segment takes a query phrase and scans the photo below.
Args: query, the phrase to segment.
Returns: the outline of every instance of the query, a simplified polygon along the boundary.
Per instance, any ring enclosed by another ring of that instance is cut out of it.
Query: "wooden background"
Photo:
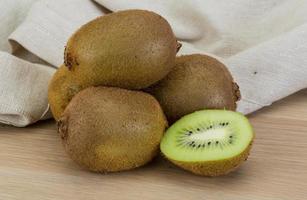
[[[256,132],[256,139],[249,159],[239,170],[224,177],[210,178],[200,177],[181,170],[168,163],[162,159],[158,158],[145,167],[132,171],[108,174],[96,174],[81,169],[69,159],[63,149],[59,138],[55,130],[55,125],[52,120],[44,122],[25,128],[17,128],[6,126],[0,127],[0,200],[13,200],[17,199],[28,200],[49,200],[54,199],[58,200],[117,199],[161,199],[170,200],[187,199],[248,200],[300,200],[307,199],[307,90],[304,90],[254,114],[249,116]]]

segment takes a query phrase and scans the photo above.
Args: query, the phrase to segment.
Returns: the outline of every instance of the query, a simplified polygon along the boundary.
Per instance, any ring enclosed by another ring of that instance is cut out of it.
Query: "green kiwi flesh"
[[[167,76],[156,84],[145,90],[155,96],[160,103],[166,115],[169,122],[171,123],[186,115],[198,110],[207,109],[219,109],[236,110],[236,103],[240,98],[240,92],[238,86],[234,81],[230,73],[224,65],[216,59],[207,55],[197,54],[191,54],[193,55],[188,55],[177,57],[175,62],[175,66]]]
[[[237,112],[222,110],[202,110],[185,116],[172,125],[167,131],[161,142],[160,147],[162,152],[166,157],[168,159],[176,165],[184,169],[200,175],[209,176],[217,176],[226,174],[235,169],[248,157],[254,135],[252,128],[247,118],[243,115]]]
[[[75,162],[87,169],[98,172],[113,172],[132,169],[143,165],[149,162],[159,151],[159,145],[167,125],[167,121],[159,104],[154,97],[149,94],[142,92],[110,87],[98,87],[90,87],[83,90],[74,96],[66,108],[58,123],[58,129],[66,151]]]
[[[98,85],[118,87],[128,89],[143,89],[164,78],[174,65],[178,44],[173,32],[168,22],[159,15],[153,12],[142,10],[126,10],[105,15],[94,20],[86,24],[73,34],[68,41],[64,54],[65,65],[69,68],[71,72],[79,75],[78,78],[81,83],[93,85]]]

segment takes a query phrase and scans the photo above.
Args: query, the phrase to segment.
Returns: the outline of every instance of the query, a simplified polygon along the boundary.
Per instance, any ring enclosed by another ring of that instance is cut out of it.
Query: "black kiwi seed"
[[[208,145],[212,144],[210,143],[212,142],[208,142]]]
[[[197,127],[197,131],[200,131],[199,127],[198,129]]]

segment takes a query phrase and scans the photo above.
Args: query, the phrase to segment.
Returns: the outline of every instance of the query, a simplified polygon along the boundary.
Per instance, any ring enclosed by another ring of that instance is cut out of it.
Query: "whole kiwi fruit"
[[[58,120],[68,104],[74,95],[84,88],[90,86],[88,85],[78,83],[76,78],[74,78],[72,74],[69,71],[66,66],[62,65],[55,73],[49,83],[48,94],[48,100],[50,108],[51,111],[56,121],[57,120]]]
[[[172,125],[166,132],[161,142],[160,148],[164,156],[174,164],[188,171],[190,171],[196,174],[206,176],[217,176],[224,175],[236,169],[248,158],[254,137],[254,133],[251,125],[245,116],[236,112],[224,110],[202,110],[186,115]]]
[[[146,91],[154,95],[160,103],[170,123],[179,119],[180,117],[198,110],[207,109],[221,109],[236,110],[236,103],[240,98],[240,94],[238,85],[234,81],[230,73],[224,65],[216,59],[206,55],[194,54],[192,55],[185,55],[176,58],[175,66],[169,74],[161,81],[145,90]]]
[[[149,94],[142,92],[110,87],[90,87],[81,91],[72,99],[58,122],[58,129],[62,139],[65,149],[72,159],[80,165],[92,171],[101,172],[113,172],[131,169],[141,166],[149,162],[159,151],[159,144],[167,125],[167,121],[159,104],[156,99]]]
[[[113,13],[97,18],[83,26],[71,36],[67,44],[64,55],[65,64],[73,74],[78,74],[77,78],[83,83],[94,85],[113,86],[128,89],[140,89],[145,88],[162,79],[171,69],[174,65],[176,52],[179,46],[170,26],[168,22],[159,15],[153,12],[142,10],[126,10]]]

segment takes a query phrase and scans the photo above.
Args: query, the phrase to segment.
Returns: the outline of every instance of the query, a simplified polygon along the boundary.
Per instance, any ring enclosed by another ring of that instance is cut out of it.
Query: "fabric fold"
[[[32,6],[25,20],[8,38],[18,43],[31,52],[52,65],[58,67],[63,63],[63,54],[66,42],[73,32],[85,23],[98,16],[103,14],[99,7],[89,0],[76,0],[54,1],[42,0],[44,1],[39,1]]]
[[[8,36],[8,32],[5,39],[10,41],[13,53],[17,55],[21,54],[23,58],[29,58],[29,60],[42,60],[53,66],[57,67],[63,63],[63,55],[66,42],[72,33],[82,25],[94,18],[103,14],[101,8],[96,4],[89,0],[76,0],[54,1],[42,0],[33,4],[23,22]],[[0,52],[0,122],[20,127],[28,125],[42,119],[46,119],[51,117],[47,99],[48,83],[54,73],[55,69],[46,65],[36,64],[16,57],[8,53]],[[16,10],[19,2],[12,2]],[[31,53],[39,57],[33,59]]]
[[[180,2],[173,0],[166,1],[160,0],[137,0],[133,1],[117,0],[58,0],[54,1],[46,0],[3,0],[0,5],[0,122],[20,126],[26,126],[39,120],[50,117],[48,110],[47,93],[48,83],[55,69],[49,66],[59,67],[63,62],[63,52],[68,38],[81,26],[91,20],[108,12],[104,7],[113,11],[117,11],[125,9],[144,9],[156,12],[168,20],[172,27],[177,38],[183,45],[177,55],[199,53],[210,55],[218,59],[228,67],[241,89],[242,99],[238,105],[238,111],[247,114],[257,110],[302,89],[307,87],[307,14],[307,2],[300,0],[287,1],[283,0],[269,0],[265,1],[243,0],[230,1],[226,0],[207,0],[203,1],[195,0]]]
[[[242,99],[239,103],[238,107],[238,111],[245,113],[250,113],[263,107],[270,105],[274,102],[302,89],[307,88],[307,23],[298,27],[293,30],[261,44],[235,55],[224,61],[232,73],[239,85],[242,93]]]
[[[55,70],[55,69],[43,65],[35,64],[25,61],[11,55],[11,54],[4,52],[0,52],[0,92],[0,122],[20,127],[33,123],[45,117],[46,118],[51,117],[45,115],[48,111],[47,94],[48,82]]]

